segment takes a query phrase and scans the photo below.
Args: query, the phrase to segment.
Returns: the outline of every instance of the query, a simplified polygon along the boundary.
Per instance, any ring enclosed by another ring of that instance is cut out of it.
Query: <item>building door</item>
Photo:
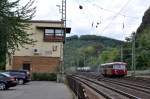
[[[23,63],[23,65],[22,69],[27,70],[31,71],[30,70],[30,63]]]

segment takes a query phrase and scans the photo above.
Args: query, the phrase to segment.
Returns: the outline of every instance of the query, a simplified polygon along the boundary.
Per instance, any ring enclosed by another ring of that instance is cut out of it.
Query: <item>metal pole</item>
[[[62,0],[62,17],[61,22],[62,20],[62,27],[61,25],[62,31],[61,30],[63,37],[63,42],[65,42],[66,32],[66,0]],[[60,61],[61,61],[60,65],[60,69],[61,77],[60,76],[61,82],[63,82],[63,78],[64,68],[62,64],[63,58],[63,51],[60,51],[60,55],[61,53],[60,57]],[[63,45],[61,45],[60,50],[64,49],[63,50],[65,49],[61,47],[63,47]]]
[[[133,57],[134,61],[133,59],[134,65],[134,76],[135,74],[136,69],[135,58],[135,35],[134,33],[134,37],[133,48],[133,52],[134,56],[133,54],[134,59]]]
[[[136,68],[135,63],[135,33],[133,33],[132,38],[132,68],[133,72],[132,76],[135,76],[135,72]]]
[[[61,12],[61,33],[63,37],[62,40],[63,38],[63,44],[65,42],[66,32],[66,0],[62,0],[62,5],[60,10],[60,5],[56,5],[58,8],[59,6],[59,12]],[[64,68],[62,64],[63,60],[63,53],[62,49],[64,48],[62,43],[61,45],[60,43],[60,61],[59,72],[57,76],[57,80],[58,82],[62,82],[63,78]]]
[[[121,46],[121,62],[123,62],[123,46]]]
[[[133,49],[134,51],[133,46],[133,36],[132,39],[132,65],[131,69],[133,72],[134,63],[133,59],[134,61],[133,57],[134,59],[133,54]],[[133,74],[132,73],[132,75],[133,75]]]

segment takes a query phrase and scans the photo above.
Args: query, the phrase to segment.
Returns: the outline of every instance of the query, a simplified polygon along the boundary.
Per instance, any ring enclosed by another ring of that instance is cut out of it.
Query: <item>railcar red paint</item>
[[[106,76],[123,76],[127,75],[127,71],[126,66],[127,64],[123,62],[111,62],[113,63],[109,63],[101,64],[101,73]],[[111,70],[111,71],[110,72],[110,70]]]

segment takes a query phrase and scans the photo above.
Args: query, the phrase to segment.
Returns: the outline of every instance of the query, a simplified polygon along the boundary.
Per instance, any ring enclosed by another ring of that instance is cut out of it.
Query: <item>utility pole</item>
[[[121,62],[123,62],[123,44],[121,44]],[[125,16],[122,17],[124,17],[122,27],[123,31],[123,35],[124,33],[125,23],[124,25]]]
[[[66,39],[66,0],[62,0],[62,18],[61,21],[62,21],[62,34],[63,34],[63,44],[65,42],[65,39]],[[63,82],[63,78],[64,78],[64,68],[62,63],[60,64],[60,67],[61,67],[61,82]],[[62,57],[63,57],[63,53],[62,53]],[[63,49],[64,50],[64,47],[61,50]],[[61,61],[63,61],[63,59]],[[63,30],[65,30],[63,31]],[[64,28],[64,29],[63,28]]]
[[[123,62],[123,46],[121,44],[121,62]]]
[[[132,72],[133,70],[132,76],[135,76],[136,65],[135,62],[135,31],[132,35]]]
[[[62,0],[62,17],[61,21],[62,19],[62,24],[64,28],[64,41],[65,43],[66,31],[66,0]]]
[[[60,45],[60,61],[59,72],[57,76],[57,82],[63,82],[64,74],[63,76],[64,70],[64,68],[62,63],[63,61],[63,53],[62,48],[64,51],[64,49],[63,45],[64,44],[66,37],[66,0],[62,0],[62,4],[60,8],[60,5],[56,5],[58,8],[59,6],[59,11],[61,14],[61,33],[63,37],[63,44],[61,44]]]

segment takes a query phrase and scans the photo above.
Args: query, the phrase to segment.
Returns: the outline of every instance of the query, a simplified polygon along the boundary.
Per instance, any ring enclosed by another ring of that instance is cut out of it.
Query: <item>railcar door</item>
[[[112,76],[112,73],[113,65],[108,65],[107,68],[107,73],[105,73],[109,76]]]

